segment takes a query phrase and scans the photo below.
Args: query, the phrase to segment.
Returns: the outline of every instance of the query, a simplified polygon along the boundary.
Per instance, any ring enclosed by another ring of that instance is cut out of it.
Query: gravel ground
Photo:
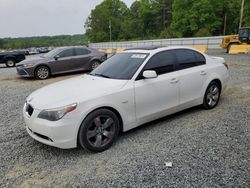
[[[22,79],[17,76],[14,68],[8,68],[0,67],[0,173],[0,187],[250,187],[250,59],[250,55],[227,55],[220,50],[209,51],[209,54],[224,57],[230,67],[230,80],[228,88],[221,98],[220,102],[215,109],[207,111],[196,107],[161,119],[139,127],[121,135],[113,147],[104,152],[95,154],[79,149],[62,150],[41,144],[32,139],[26,132],[21,112],[25,99],[32,91],[50,83],[77,75],[58,76],[45,81],[39,81],[32,79]],[[165,162],[173,162],[173,167],[166,167]]]

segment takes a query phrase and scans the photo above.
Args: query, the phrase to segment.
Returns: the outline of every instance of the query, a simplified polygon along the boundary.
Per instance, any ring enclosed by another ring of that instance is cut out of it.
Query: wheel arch
[[[207,89],[209,85],[213,82],[217,82],[218,83],[220,88],[220,93],[222,89],[222,83],[220,79],[218,78],[213,78],[215,79],[211,79],[208,83],[206,89]]]
[[[83,122],[89,114],[90,114],[97,110],[103,109],[107,109],[113,112],[117,117],[119,121],[119,132],[123,132],[124,129],[123,126],[124,123],[121,115],[119,111],[113,107],[109,106],[100,106],[102,107],[98,107],[93,109],[89,112],[87,114],[82,121]],[[78,131],[79,133],[79,128]]]
[[[4,61],[5,61],[9,59],[11,59],[15,61],[16,63],[17,61],[17,60],[15,56],[6,56],[4,57]]]
[[[209,76],[204,84],[202,88],[201,96],[202,97],[200,98],[202,102],[204,97],[204,96],[208,87],[210,84],[210,83],[214,81],[218,83],[220,87],[220,91],[224,90],[223,89],[222,80],[218,74],[213,72],[212,75]]]
[[[97,57],[93,57],[88,61],[90,62],[97,61],[101,63],[102,63],[101,59]]]
[[[214,79],[209,83],[213,82],[217,82],[219,85],[221,91],[222,88],[222,81],[221,83],[220,79],[216,78],[217,79]]]

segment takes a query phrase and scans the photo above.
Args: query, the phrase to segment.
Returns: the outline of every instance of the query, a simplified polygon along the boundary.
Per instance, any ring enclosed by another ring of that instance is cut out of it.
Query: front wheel
[[[82,148],[86,149],[92,152],[101,152],[109,148],[117,137],[119,132],[119,121],[116,115],[111,111],[107,109],[100,109],[95,111],[88,115],[84,121],[83,121],[79,130],[78,137],[78,142]]]
[[[50,71],[48,67],[44,66],[40,66],[36,68],[35,72],[35,76],[37,79],[41,79],[42,80],[47,79],[50,75]]]
[[[209,84],[209,85],[206,91],[203,101],[203,107],[206,109],[211,109],[215,107],[218,103],[219,102],[221,89],[219,84],[217,82],[213,81]]]

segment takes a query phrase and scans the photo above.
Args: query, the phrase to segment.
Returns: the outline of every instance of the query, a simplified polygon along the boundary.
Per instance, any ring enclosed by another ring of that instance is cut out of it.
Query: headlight
[[[68,113],[76,109],[77,105],[77,103],[75,103],[67,106],[54,109],[44,110],[39,113],[38,118],[45,119],[51,121],[56,121],[60,119]]]
[[[35,65],[33,64],[23,64],[23,67],[28,68],[33,67]]]

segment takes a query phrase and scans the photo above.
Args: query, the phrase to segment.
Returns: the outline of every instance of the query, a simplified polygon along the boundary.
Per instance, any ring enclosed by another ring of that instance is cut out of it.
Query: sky
[[[92,9],[94,9],[96,5],[100,4],[103,0],[0,0],[0,38],[13,37],[11,38],[18,37],[43,36],[49,36],[65,34],[82,34],[85,32],[84,25],[86,19],[90,13]],[[128,8],[134,0],[123,0],[127,4]]]

